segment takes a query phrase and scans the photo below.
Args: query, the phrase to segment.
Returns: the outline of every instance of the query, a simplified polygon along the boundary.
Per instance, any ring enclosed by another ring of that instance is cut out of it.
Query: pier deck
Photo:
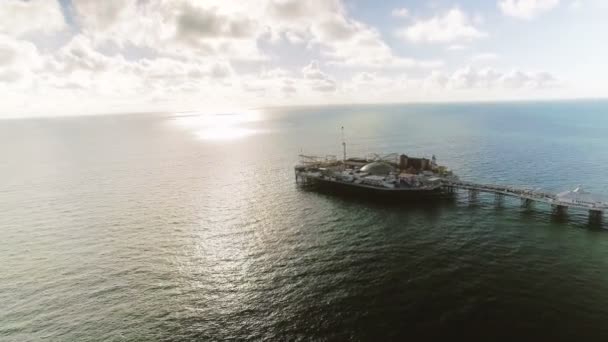
[[[537,190],[532,190],[506,186],[487,184],[482,184],[464,181],[446,180],[442,181],[444,189],[459,189],[468,190],[474,192],[482,192],[519,198],[527,202],[525,203],[538,202],[544,203],[561,208],[575,208],[588,210],[597,213],[601,213],[608,210],[608,203],[604,202],[591,201],[586,199],[575,199],[569,198],[565,199],[564,195]],[[590,194],[581,192],[582,195],[593,196]],[[569,193],[576,193],[577,190]]]

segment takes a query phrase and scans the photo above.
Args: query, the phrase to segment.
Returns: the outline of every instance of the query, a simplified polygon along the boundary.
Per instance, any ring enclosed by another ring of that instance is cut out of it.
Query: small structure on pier
[[[567,203],[578,205],[587,206],[591,209],[596,208],[599,210],[607,209],[605,208],[608,207],[608,197],[597,194],[593,194],[586,191],[584,191],[580,186],[573,190],[564,192],[556,194],[556,200],[564,204],[569,204]]]
[[[386,176],[390,174],[391,173],[395,172],[395,168],[390,164],[386,162],[381,161],[377,161],[364,165],[359,171],[373,175],[377,175]]]

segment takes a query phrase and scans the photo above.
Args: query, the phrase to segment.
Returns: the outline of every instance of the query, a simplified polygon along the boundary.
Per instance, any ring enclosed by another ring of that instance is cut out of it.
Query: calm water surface
[[[278,109],[216,114],[156,114],[0,121],[0,328],[1,341],[355,340],[402,340],[409,337],[548,338],[608,338],[608,234],[608,223],[589,222],[586,212],[571,211],[560,217],[541,204],[530,210],[509,199],[497,207],[492,196],[482,195],[471,203],[464,192],[451,201],[432,203],[382,203],[304,191],[294,186],[293,168],[299,153],[340,155],[340,127],[344,125],[350,154],[398,152],[424,156],[437,155],[440,162],[453,168],[463,179],[542,188],[553,191],[569,190],[580,184],[593,191],[608,194],[608,102],[547,102],[543,103],[356,106]]]

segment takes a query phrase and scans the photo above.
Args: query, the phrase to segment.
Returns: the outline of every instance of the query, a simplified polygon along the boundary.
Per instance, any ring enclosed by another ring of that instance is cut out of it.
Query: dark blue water
[[[508,198],[499,207],[492,196],[481,195],[472,203],[464,192],[452,200],[436,202],[380,203],[374,200],[353,199],[306,191],[295,186],[293,172],[298,153],[341,155],[340,127],[344,125],[349,154],[403,152],[410,155],[435,156],[466,180],[543,188],[552,191],[568,190],[582,184],[589,191],[608,194],[608,102],[585,102],[356,106],[285,108],[202,115],[151,114],[0,121],[0,304],[0,341],[349,340],[402,340],[407,338],[562,339],[608,337],[608,223],[589,220],[587,213],[574,210],[559,216],[543,205],[527,210]]]

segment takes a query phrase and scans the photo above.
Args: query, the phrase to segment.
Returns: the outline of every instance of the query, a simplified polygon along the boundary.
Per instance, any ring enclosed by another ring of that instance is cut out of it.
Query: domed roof
[[[385,162],[377,161],[378,162],[374,162],[364,165],[360,170],[361,172],[365,172],[374,175],[387,175],[392,172],[394,172],[395,168],[391,165],[390,164]]]

